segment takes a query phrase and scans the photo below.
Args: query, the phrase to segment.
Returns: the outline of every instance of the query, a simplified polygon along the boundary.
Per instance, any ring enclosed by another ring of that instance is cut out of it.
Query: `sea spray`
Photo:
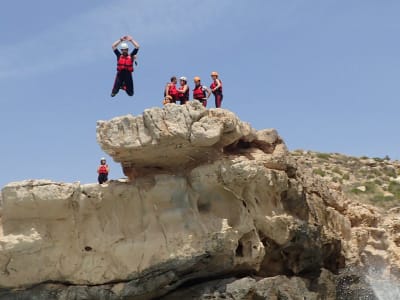
[[[378,272],[373,271],[367,276],[369,285],[370,285],[374,293],[378,300],[400,300],[400,281],[387,277]]]

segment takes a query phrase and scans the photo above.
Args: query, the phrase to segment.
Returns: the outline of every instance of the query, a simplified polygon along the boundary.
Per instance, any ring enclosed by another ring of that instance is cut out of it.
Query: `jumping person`
[[[218,73],[214,71],[212,73],[211,71],[211,76],[213,80],[213,81],[210,86],[211,91],[215,97],[215,106],[216,108],[220,108],[222,103],[223,98],[222,89],[222,82],[218,77]]]
[[[97,170],[98,176],[98,183],[101,184],[107,181],[108,179],[109,167],[106,163],[106,159],[105,158],[101,158],[100,163],[100,165]]]
[[[201,102],[205,108],[207,105],[207,101],[211,94],[211,92],[209,88],[201,84],[201,80],[200,77],[196,76],[194,79],[195,88],[193,90],[193,98]]]
[[[134,88],[132,76],[134,69],[133,65],[137,54],[139,49],[139,44],[130,36],[123,36],[112,44],[112,48],[114,52],[117,57],[117,72],[114,84],[111,95],[113,98],[119,91],[119,89],[124,89],[129,96],[133,96],[134,92]],[[128,41],[132,43],[134,47],[133,51],[129,55],[129,49],[128,44],[125,42]],[[120,46],[121,51],[116,47]]]
[[[187,84],[187,78],[183,76],[181,77],[180,78],[180,87],[176,90],[178,90],[178,100],[179,100],[181,105],[185,104],[189,99],[189,88]]]

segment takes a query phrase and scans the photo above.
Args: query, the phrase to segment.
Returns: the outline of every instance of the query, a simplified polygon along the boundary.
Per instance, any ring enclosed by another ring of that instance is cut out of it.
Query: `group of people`
[[[193,90],[193,99],[200,101],[205,108],[207,105],[207,101],[212,92],[215,98],[215,107],[217,108],[221,107],[223,97],[222,90],[222,83],[217,72],[213,71],[211,74],[212,82],[209,88],[201,83],[201,78],[197,76],[193,79],[195,86]],[[164,94],[164,99],[163,104],[171,103],[175,103],[184,104],[189,100],[189,87],[187,83],[187,78],[183,76],[179,78],[180,84],[181,85],[177,86],[177,80],[176,76],[172,76],[169,83],[166,84]]]
[[[138,51],[140,46],[131,36],[127,35],[117,40],[112,44],[112,48],[117,58],[117,72],[111,94],[112,98],[118,93],[120,89],[124,90],[129,96],[133,96],[134,92],[134,87],[132,75],[136,61]],[[215,107],[221,107],[223,97],[222,90],[222,82],[219,78],[218,72],[211,72],[212,82],[209,88],[208,86],[202,85],[200,77],[196,76],[193,80],[195,86],[193,90],[193,99],[200,101],[206,108],[208,99],[212,93],[215,97]],[[163,103],[176,103],[185,104],[189,99],[190,91],[187,82],[187,78],[183,76],[179,78],[180,86],[177,86],[177,79],[174,75],[166,86],[164,94],[165,97]],[[129,53],[128,41],[134,46],[134,49]]]
[[[134,87],[132,75],[134,69],[134,65],[137,65],[136,60],[140,45],[131,36],[126,35],[115,41],[112,45],[112,49],[117,58],[117,72],[111,94],[111,97],[115,97],[122,88],[129,96],[133,96],[134,92]],[[217,72],[213,71],[211,74],[212,82],[209,88],[202,84],[200,77],[196,76],[193,80],[195,86],[192,92],[193,99],[200,101],[205,108],[207,105],[207,101],[212,93],[215,97],[215,107],[217,108],[221,107],[223,98],[222,89],[222,83]],[[187,82],[187,78],[183,76],[179,78],[180,84],[181,85],[177,86],[177,77],[173,76],[167,84],[165,88],[164,95],[165,97],[163,103],[177,103],[184,104],[189,100],[190,94],[190,90]],[[106,158],[101,158],[99,167],[97,169],[99,185],[108,181],[109,167],[106,162]],[[129,42],[135,47],[130,53],[128,42]]]

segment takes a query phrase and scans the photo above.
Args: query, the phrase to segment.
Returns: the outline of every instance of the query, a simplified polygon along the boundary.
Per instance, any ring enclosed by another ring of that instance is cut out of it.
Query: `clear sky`
[[[111,0],[82,1],[25,0],[3,2],[0,12],[0,99],[1,157],[0,188],[9,182],[30,179],[51,179],[55,181],[88,183],[97,181],[96,169],[102,155],[107,158],[111,168],[110,179],[123,177],[120,167],[103,153],[96,141],[96,121],[127,114],[140,115],[146,108],[161,106],[164,85],[171,75],[188,76],[191,88],[193,76],[200,76],[205,84],[210,85],[210,71],[218,71],[224,85],[223,108],[229,109],[257,129],[276,128],[290,149],[305,149],[323,152],[336,152],[356,156],[383,157],[387,155],[393,159],[400,159],[399,119],[400,39],[400,1],[394,0],[251,0],[245,1],[223,0],[137,0],[133,1]],[[115,75],[116,60],[110,45],[124,34],[131,34],[140,44],[137,67],[134,74],[135,96],[129,97],[122,92],[112,99],[110,94]],[[211,100],[208,107],[215,107]]]

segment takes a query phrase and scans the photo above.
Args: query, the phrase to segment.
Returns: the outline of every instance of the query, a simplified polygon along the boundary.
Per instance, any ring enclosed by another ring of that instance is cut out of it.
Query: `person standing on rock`
[[[98,183],[101,184],[107,181],[108,179],[109,167],[106,163],[106,159],[105,158],[101,158],[100,163],[100,165],[97,170],[98,176]]]
[[[111,45],[114,52],[117,57],[117,72],[113,88],[111,93],[111,97],[114,97],[119,91],[121,89],[125,90],[129,96],[133,96],[134,92],[134,88],[132,76],[134,69],[133,65],[135,61],[136,55],[139,49],[139,45],[131,36],[127,35],[122,37]],[[133,51],[129,55],[129,47],[127,41],[131,42],[134,47]],[[117,48],[120,46],[121,51]]]
[[[209,88],[201,84],[201,80],[200,77],[196,76],[194,79],[195,88],[193,90],[193,98],[201,102],[205,108],[207,105],[207,101],[211,94],[211,92]]]
[[[187,78],[183,76],[181,77],[180,78],[180,85],[178,89],[178,100],[179,100],[181,105],[186,103],[189,99],[189,88],[187,84]]]
[[[176,86],[177,82],[177,80],[176,76],[172,76],[169,83],[167,83],[165,88],[164,95],[164,104],[171,103],[176,103],[176,100],[178,100],[178,91]]]
[[[217,77],[219,76],[217,72],[213,71],[212,73],[211,71],[211,77],[213,80],[213,81],[210,86],[211,91],[213,94],[215,98],[215,106],[216,108],[220,108],[222,103],[223,96],[222,91],[222,81]]]

